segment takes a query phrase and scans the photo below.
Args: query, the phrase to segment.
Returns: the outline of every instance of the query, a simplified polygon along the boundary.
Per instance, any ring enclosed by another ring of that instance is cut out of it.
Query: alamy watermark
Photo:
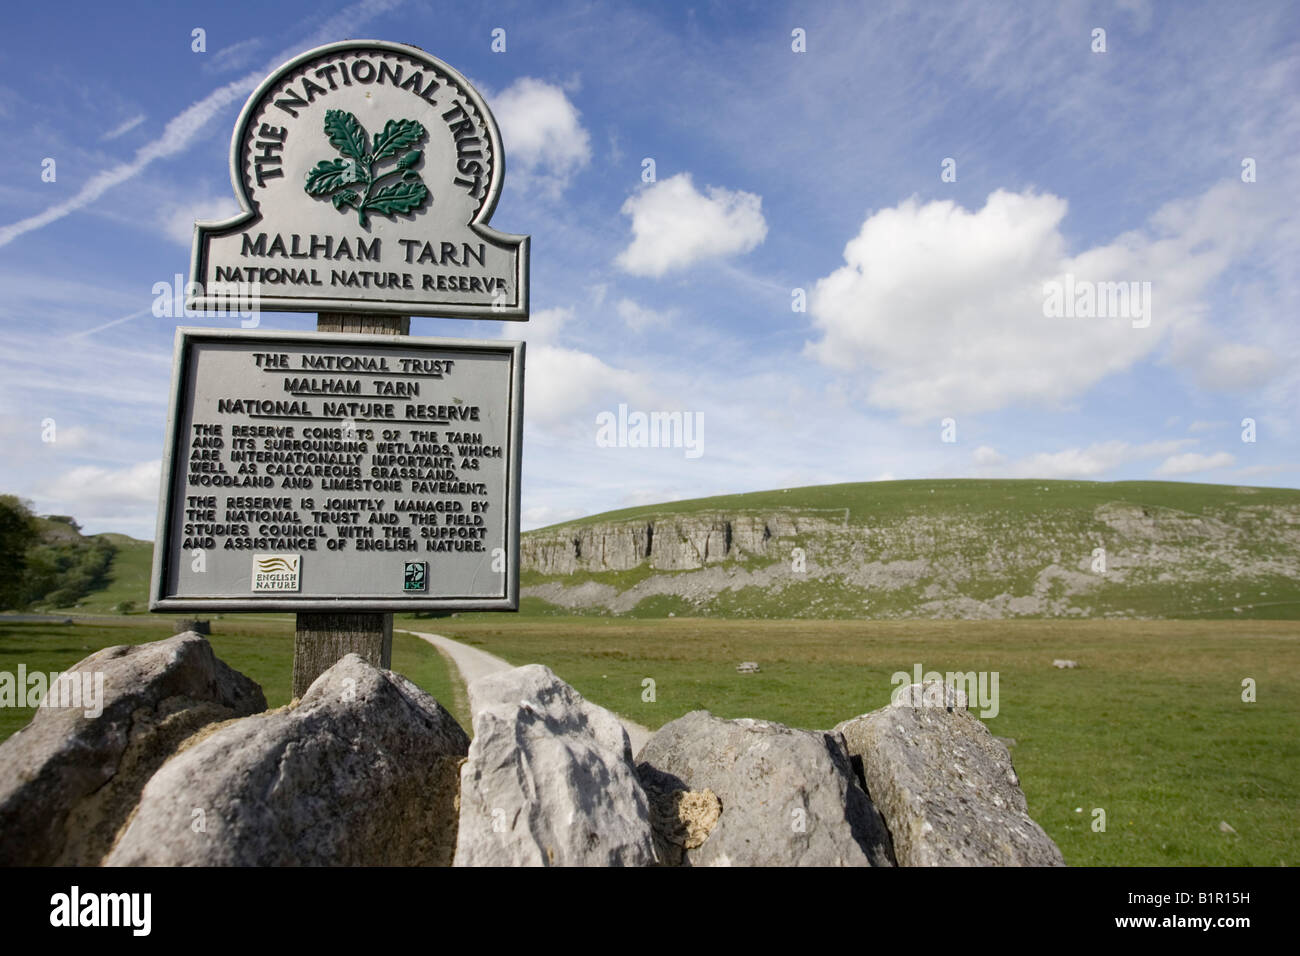
[[[617,412],[603,411],[596,415],[596,443],[598,447],[636,448],[641,447],[664,448],[683,448],[686,459],[697,459],[703,455],[703,412],[628,411],[628,405],[620,403]]]
[[[91,927],[130,928],[134,937],[148,936],[151,931],[152,894],[148,892],[82,892],[79,886],[72,885],[68,893],[57,893],[50,897],[51,910],[49,920],[51,926],[61,928]]]
[[[160,281],[153,284],[151,291],[154,297],[151,310],[155,318],[239,318],[242,328],[257,328],[260,324],[261,282],[227,281],[210,283],[205,293],[201,283],[193,282],[185,283],[183,274],[174,274],[172,283]],[[198,310],[185,306],[187,298],[206,297],[210,304],[207,309]]]
[[[999,709],[999,672],[949,672],[945,674],[938,672],[923,672],[922,664],[916,663],[912,674],[905,672],[895,672],[891,677],[890,684],[897,685],[891,695],[891,703],[900,704],[912,685],[930,685],[920,694],[921,700],[912,699],[911,703],[915,706],[949,707],[949,689],[964,693],[968,707],[980,707],[979,717],[989,719],[997,716]]]
[[[1050,318],[1123,318],[1132,320],[1132,328],[1147,328],[1151,321],[1151,281],[1116,281],[1098,282],[1076,279],[1073,274],[1067,273],[1063,280],[1051,280],[1043,284],[1043,315]]]
[[[0,707],[37,707],[82,709],[86,718],[97,718],[102,714],[104,697],[104,675],[103,671],[52,672],[48,674],[37,671],[28,674],[25,664],[19,664],[16,674],[0,670]]]

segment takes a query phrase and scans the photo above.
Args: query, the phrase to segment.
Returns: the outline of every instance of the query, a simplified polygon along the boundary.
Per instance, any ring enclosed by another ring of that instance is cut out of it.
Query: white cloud
[[[990,446],[980,446],[973,452],[972,457],[975,464],[981,466],[989,466],[1001,464],[1006,460],[1005,456],[998,452]]]
[[[521,514],[523,527],[527,530],[571,520],[582,517],[586,514],[581,508],[571,507],[558,508],[547,505],[538,505],[523,509]]]
[[[1026,478],[1091,478],[1100,476],[1124,464],[1170,454],[1195,442],[1194,438],[1151,442],[1136,445],[1120,440],[1094,443],[1086,447],[1073,447],[1054,452],[1039,452],[1010,462],[991,448],[983,446],[974,453],[975,461],[989,474],[1003,477]]]
[[[565,188],[574,174],[589,163],[591,155],[590,137],[580,120],[580,114],[562,88],[534,78],[522,77],[498,95],[490,98],[491,109],[502,131],[503,147],[510,161],[511,181],[517,185],[516,177],[522,177],[522,186],[539,185],[555,195]]]
[[[1212,454],[1188,453],[1168,457],[1155,472],[1161,475],[1181,475],[1221,468],[1229,466],[1235,462],[1235,457],[1226,451]]]
[[[122,468],[109,468],[98,466],[77,466],[63,473],[38,494],[34,495],[40,502],[52,502],[56,510],[77,515],[90,515],[131,512],[142,505],[154,506],[159,492],[161,460],[155,459]]]
[[[996,410],[1013,404],[1059,406],[1104,379],[1152,355],[1167,336],[1180,343],[1178,364],[1200,364],[1199,374],[1225,386],[1268,371],[1261,348],[1227,344],[1207,349],[1189,347],[1193,341],[1213,346],[1201,323],[1208,308],[1200,299],[1209,283],[1250,245],[1239,234],[1257,232],[1253,200],[1230,203],[1216,186],[1195,200],[1168,204],[1151,217],[1153,236],[1131,232],[1069,257],[1061,225],[1067,211],[1067,201],[1053,195],[997,190],[973,213],[948,200],[921,204],[915,198],[871,215],[844,249],[845,264],[817,282],[809,301],[810,315],[822,338],[807,345],[806,352],[827,366],[850,373],[873,368],[877,374],[864,385],[866,401],[915,421],[961,409],[967,413]],[[1066,276],[1079,288],[1083,282],[1150,283],[1143,310],[1122,317],[1060,318],[1044,316],[1046,282],[1067,283]]]
[[[239,212],[239,206],[233,198],[210,198],[191,202],[170,204],[161,211],[161,224],[165,235],[171,240],[188,248],[192,246],[194,235],[195,221],[200,220],[217,220],[229,218]]]
[[[1257,465],[1241,468],[1234,473],[1236,477],[1243,478],[1254,477],[1289,472],[1295,472],[1300,474],[1300,462],[1290,462],[1288,463]]]
[[[1237,343],[1206,344],[1199,348],[1189,345],[1179,351],[1180,364],[1189,365],[1198,383],[1205,388],[1230,391],[1251,388],[1272,377],[1282,367],[1278,356],[1267,348]]]
[[[610,366],[592,354],[548,344],[528,346],[526,365],[526,417],[530,424],[539,425],[585,424],[590,417],[593,442],[595,431],[593,407],[596,402],[618,396],[624,400],[645,394],[647,390],[644,375]]]
[[[522,326],[522,333],[518,332],[519,327],[512,323],[506,323],[502,330],[502,337],[511,338],[521,334],[529,343],[537,345],[555,342],[561,331],[574,317],[573,309],[565,307],[556,307],[531,313],[528,322]],[[532,353],[528,354],[528,361],[532,362]]]
[[[639,332],[653,326],[662,326],[668,324],[675,312],[671,310],[667,311],[658,311],[642,306],[629,298],[623,298],[616,303],[615,308],[619,316],[631,330]]]
[[[707,197],[696,189],[689,173],[682,173],[651,185],[628,199],[622,207],[622,213],[632,218],[633,242],[616,257],[616,264],[632,274],[657,277],[707,260],[748,252],[761,243],[767,234],[767,225],[761,210],[761,197],[752,193],[707,186]]]

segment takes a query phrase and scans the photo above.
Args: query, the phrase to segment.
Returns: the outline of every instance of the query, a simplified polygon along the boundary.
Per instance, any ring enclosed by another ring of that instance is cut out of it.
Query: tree
[[[28,550],[40,540],[38,526],[27,503],[12,495],[0,495],[0,608],[14,608],[23,605],[23,593]]]

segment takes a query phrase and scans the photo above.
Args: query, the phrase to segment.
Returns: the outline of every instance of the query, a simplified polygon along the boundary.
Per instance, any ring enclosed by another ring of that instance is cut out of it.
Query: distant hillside
[[[104,586],[90,592],[76,604],[76,610],[85,613],[147,613],[153,549],[153,543],[116,533],[104,533],[93,537],[106,539],[115,546],[115,552],[107,572]]]
[[[1162,482],[1111,483],[1033,480],[921,480],[828,485],[709,498],[611,512],[526,533],[522,539],[523,593],[531,610],[558,613],[616,613],[634,616],[711,615],[734,617],[969,618],[1041,617],[1300,618],[1300,490]]]
[[[35,517],[40,542],[27,556],[34,589],[42,594],[30,607],[34,610],[75,610],[86,613],[129,613],[147,610],[149,578],[153,544],[116,533],[84,535],[72,517],[47,515]]]

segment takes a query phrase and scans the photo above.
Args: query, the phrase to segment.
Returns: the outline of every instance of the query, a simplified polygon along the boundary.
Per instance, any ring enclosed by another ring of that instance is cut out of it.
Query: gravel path
[[[515,666],[497,656],[437,634],[408,630],[404,631],[424,640],[445,653],[455,664],[467,689],[479,678],[499,671],[511,669]],[[633,755],[637,754],[646,741],[653,735],[653,731],[619,716],[619,718],[628,734]],[[477,712],[478,707],[471,693],[469,702],[471,713]]]

